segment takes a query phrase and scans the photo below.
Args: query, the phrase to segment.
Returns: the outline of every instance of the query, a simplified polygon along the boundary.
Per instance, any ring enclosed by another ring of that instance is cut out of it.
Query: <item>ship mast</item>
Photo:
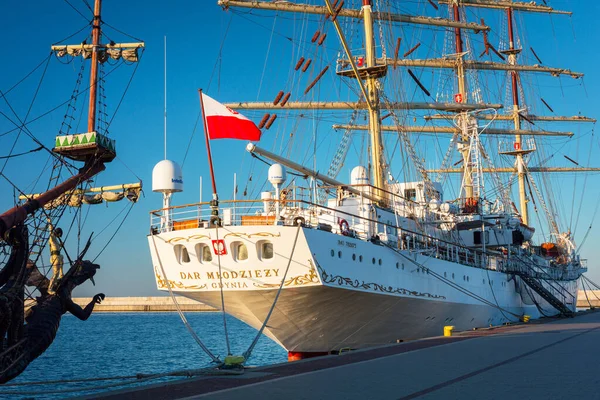
[[[92,30],[92,54],[91,61],[90,84],[89,111],[88,112],[88,132],[92,132],[95,130],[97,98],[98,74],[98,47],[100,43],[101,33],[101,0],[95,0],[93,25]]]
[[[376,188],[385,189],[384,172],[384,161],[382,157],[383,146],[381,138],[381,128],[378,81],[375,75],[368,74],[366,80],[368,95],[372,107],[369,108],[369,119],[371,150],[371,163],[372,183]],[[365,36],[365,51],[367,68],[372,68],[376,66],[376,59],[374,41],[371,0],[363,0],[363,16]]]
[[[464,173],[463,183],[466,199],[472,199],[474,194],[473,191],[473,182],[471,170],[471,162],[469,149],[469,145],[470,138],[468,134],[468,116],[466,112],[461,112],[458,117],[458,124],[461,131],[461,138],[462,146],[461,151],[463,159]],[[456,63],[456,68],[458,84],[458,93],[455,99],[458,102],[468,102],[467,95],[464,62],[464,50],[461,29],[454,27],[455,41]],[[460,16],[458,3],[453,3],[453,20],[460,23]]]
[[[528,202],[525,190],[525,167],[523,155],[530,152],[529,150],[524,150],[522,146],[522,136],[518,133],[515,137],[514,152],[510,152],[516,156],[516,165],[518,173],[518,183],[520,210],[522,221],[527,226],[529,222],[528,211]],[[521,49],[515,49],[515,43],[513,27],[513,9],[509,7],[506,9],[508,22],[509,50],[505,52],[508,56],[508,63],[511,65],[517,65],[517,56],[521,51]],[[514,70],[510,72],[511,74],[513,105],[514,130],[520,130],[519,100],[518,81],[518,71]]]

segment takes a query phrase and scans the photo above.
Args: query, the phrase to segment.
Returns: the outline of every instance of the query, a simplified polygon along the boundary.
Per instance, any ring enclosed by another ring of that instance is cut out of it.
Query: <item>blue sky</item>
[[[103,266],[97,277],[97,289],[111,295],[156,295],[146,238],[149,228],[149,211],[161,207],[161,196],[151,192],[151,173],[153,165],[163,158],[163,37],[168,39],[168,157],[181,163],[188,151],[184,166],[185,192],[175,197],[175,203],[196,202],[199,197],[199,177],[204,176],[203,199],[209,199],[210,189],[201,122],[190,143],[199,112],[198,87],[220,101],[271,101],[279,90],[292,91],[294,100],[356,100],[354,92],[332,74],[340,44],[330,24],[326,24],[327,40],[320,54],[309,44],[312,33],[321,26],[319,18],[312,16],[307,20],[284,13],[275,20],[246,11],[224,11],[212,1],[179,1],[167,2],[134,0],[125,2],[104,0],[103,20],[119,30],[146,41],[146,49],[127,94],[111,126],[111,137],[116,139],[120,155],[96,181],[96,186],[135,182],[141,177],[145,186],[145,196],[135,207],[110,245],[97,260]],[[518,16],[516,26],[519,35],[529,36],[522,56],[535,63],[527,47],[532,46],[547,65],[565,67],[588,74],[583,82],[567,78],[523,77],[524,83],[531,84],[535,91],[524,91],[535,112],[548,114],[539,101],[542,96],[559,114],[598,117],[598,100],[594,94],[600,92],[600,75],[595,74],[600,56],[594,51],[599,34],[595,17],[600,11],[600,5],[591,2],[551,1],[553,7],[574,10],[574,17]],[[48,1],[35,3],[13,2],[1,6],[0,31],[7,44],[0,68],[0,88],[5,92],[48,56],[50,45],[84,27],[91,14],[82,0],[69,0],[85,19],[63,1]],[[272,129],[265,132],[261,145],[308,164],[314,163],[309,150],[316,136],[319,170],[326,171],[342,133],[331,130],[331,122],[347,122],[348,113],[308,113],[302,118],[283,112]],[[574,227],[578,216],[576,239],[581,242],[593,217],[600,190],[597,174],[587,178],[567,174],[552,177],[555,198],[563,220]],[[245,142],[226,140],[212,142],[218,184],[221,199],[232,198],[233,173],[238,173],[239,194],[244,191],[248,175],[253,177],[247,193],[259,194],[266,172],[265,167],[251,159],[244,151]],[[37,98],[31,109],[30,120],[70,98],[80,61],[64,65],[52,56]],[[548,156],[555,154],[557,166],[570,166],[562,155],[567,155],[585,165],[599,166],[598,143],[590,125],[546,126],[547,130],[574,130],[577,140],[555,139],[544,152]],[[81,237],[100,231],[114,219],[93,245],[90,255],[96,256],[113,233],[129,205],[117,203],[91,208]],[[48,156],[39,152],[8,161],[4,174],[25,188],[38,176]],[[423,43],[414,58],[423,58],[439,53],[440,31],[422,31],[420,38],[403,25],[394,35],[404,37],[403,51],[420,39]],[[39,69],[6,96],[21,119],[26,115],[43,69]],[[136,66],[124,64],[111,74],[106,85],[108,112],[113,113]],[[62,108],[29,125],[30,130],[48,146],[52,145],[65,112]],[[439,166],[442,156],[437,138],[422,136],[418,146],[429,167]],[[339,178],[346,181],[352,166],[364,161],[365,139],[357,134]],[[293,67],[298,57],[313,55],[315,60],[311,75],[294,75]],[[593,227],[582,251],[584,257],[595,260],[600,252],[595,248],[600,231]],[[305,96],[300,95],[308,83],[326,64],[331,66],[322,85]],[[497,41],[502,31],[502,14],[488,13],[485,20],[492,26],[491,40]],[[408,100],[431,101],[415,88],[404,71],[402,77]],[[0,210],[12,206],[12,188],[0,177]],[[426,3],[418,5],[408,2],[397,7],[400,11],[436,15]],[[0,156],[8,154],[17,134],[13,132],[0,137]],[[15,153],[27,151],[37,147],[23,134],[17,142]],[[134,40],[105,25],[106,37],[119,42]],[[421,73],[420,78],[431,90],[442,76]],[[15,127],[0,115],[0,134]],[[355,29],[348,40],[359,48],[361,32]],[[591,261],[589,277],[600,282],[600,273]],[[85,38],[87,29],[65,42],[75,44]],[[481,83],[487,87],[502,87],[503,83],[493,79]],[[14,119],[6,103],[0,99],[0,111]],[[74,231],[67,243],[76,248],[77,238]],[[263,112],[247,112],[258,123]],[[79,294],[92,294],[97,290],[87,286]],[[63,222],[69,224],[74,214],[72,209]],[[475,35],[473,42],[476,49],[481,38]],[[388,138],[390,149],[395,147],[394,138]],[[79,132],[86,130],[82,121]],[[579,202],[585,188],[584,200]]]

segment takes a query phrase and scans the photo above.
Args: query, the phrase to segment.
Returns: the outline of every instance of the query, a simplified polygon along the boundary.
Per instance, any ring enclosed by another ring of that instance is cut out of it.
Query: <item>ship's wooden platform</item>
[[[160,384],[98,395],[90,398],[113,399],[297,399],[446,399],[462,398],[503,399],[510,398],[538,399],[599,398],[600,379],[596,368],[600,354],[600,312],[591,311],[577,314],[576,318],[556,319],[459,333],[452,337],[440,337],[397,344],[373,349],[349,352],[339,356],[328,356],[295,362],[252,369],[239,376],[194,378],[166,384]]]

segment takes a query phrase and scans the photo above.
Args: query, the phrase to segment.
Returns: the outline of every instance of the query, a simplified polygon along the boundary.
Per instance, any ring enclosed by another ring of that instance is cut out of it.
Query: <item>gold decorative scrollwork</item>
[[[408,289],[382,285],[377,283],[367,283],[367,282],[349,278],[338,275],[334,276],[327,273],[321,266],[317,264],[318,269],[321,275],[323,283],[332,283],[341,286],[349,286],[353,288],[369,290],[374,291],[378,291],[383,293],[396,294],[419,297],[423,297],[435,299],[445,299],[447,297],[424,292],[412,291]]]
[[[207,284],[199,285],[185,285],[185,283],[168,280],[168,286],[167,281],[163,278],[159,272],[157,267],[155,267],[155,273],[157,284],[158,289],[168,289],[169,286],[176,289],[205,289],[207,286]]]
[[[250,238],[254,236],[261,237],[279,237],[282,235],[279,233],[275,234],[268,232],[262,232],[252,233],[248,234],[248,233],[235,232],[231,232],[226,234],[223,238],[225,238],[229,236],[238,237],[244,237]]]
[[[284,281],[283,286],[286,287],[301,286],[309,284],[316,284],[320,283],[319,277],[315,268],[310,259],[309,261],[310,269],[307,274],[295,276]],[[280,286],[280,283],[268,284],[260,284],[255,282],[254,286],[258,288],[276,288]]]
[[[177,242],[182,240],[186,240],[186,241],[188,240],[184,237],[176,237],[169,239],[165,241],[166,243]]]
[[[258,236],[259,237],[279,237],[282,235],[279,233],[275,234],[268,232],[256,232],[258,233],[253,233],[248,235],[248,237]]]
[[[206,239],[210,239],[210,236],[206,235],[198,234],[194,235],[192,235],[187,238],[187,241],[192,240],[196,240],[206,238]]]

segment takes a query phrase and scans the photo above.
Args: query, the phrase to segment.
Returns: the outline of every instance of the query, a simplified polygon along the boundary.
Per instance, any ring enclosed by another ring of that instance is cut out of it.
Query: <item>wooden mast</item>
[[[101,0],[95,0],[93,25],[92,32],[92,54],[91,61],[90,84],[89,111],[88,112],[88,132],[93,132],[95,130],[97,99],[98,73],[98,52],[101,34]]]
[[[471,169],[471,163],[469,149],[469,138],[467,126],[468,122],[468,116],[463,111],[458,118],[458,122],[461,132],[461,138],[462,146],[461,151],[463,159],[464,173],[464,179],[463,183],[465,191],[465,197],[469,199],[473,198],[473,185]],[[466,87],[465,70],[463,56],[464,51],[461,28],[454,28],[455,38],[455,48],[457,65],[458,93],[458,98],[462,104],[468,102]],[[453,7],[453,17],[455,22],[460,22],[460,12],[458,4],[454,2]]]
[[[371,167],[372,183],[375,188],[381,189],[385,189],[384,167],[383,152],[383,148],[381,136],[381,126],[379,100],[379,91],[376,77],[372,75],[368,75],[366,79],[367,89],[369,100],[372,106],[369,110],[369,125],[371,148]],[[374,41],[372,12],[371,5],[371,0],[363,0],[363,15],[365,38],[365,51],[367,68],[371,68],[376,66],[376,59]],[[381,191],[376,189],[376,196],[380,198],[383,197]]]
[[[514,149],[516,154],[516,165],[518,173],[518,183],[520,210],[522,221],[526,226],[529,223],[528,212],[528,201],[526,196],[525,181],[525,168],[523,156],[522,137],[519,133],[515,137]],[[519,111],[519,103],[520,105],[518,86],[518,71],[514,70],[510,72],[511,78],[513,105],[514,129],[518,131],[521,127]],[[508,23],[509,46],[508,57],[508,63],[514,66],[517,62],[517,55],[520,51],[515,48],[515,42],[513,26],[513,11],[511,7],[506,8]]]

